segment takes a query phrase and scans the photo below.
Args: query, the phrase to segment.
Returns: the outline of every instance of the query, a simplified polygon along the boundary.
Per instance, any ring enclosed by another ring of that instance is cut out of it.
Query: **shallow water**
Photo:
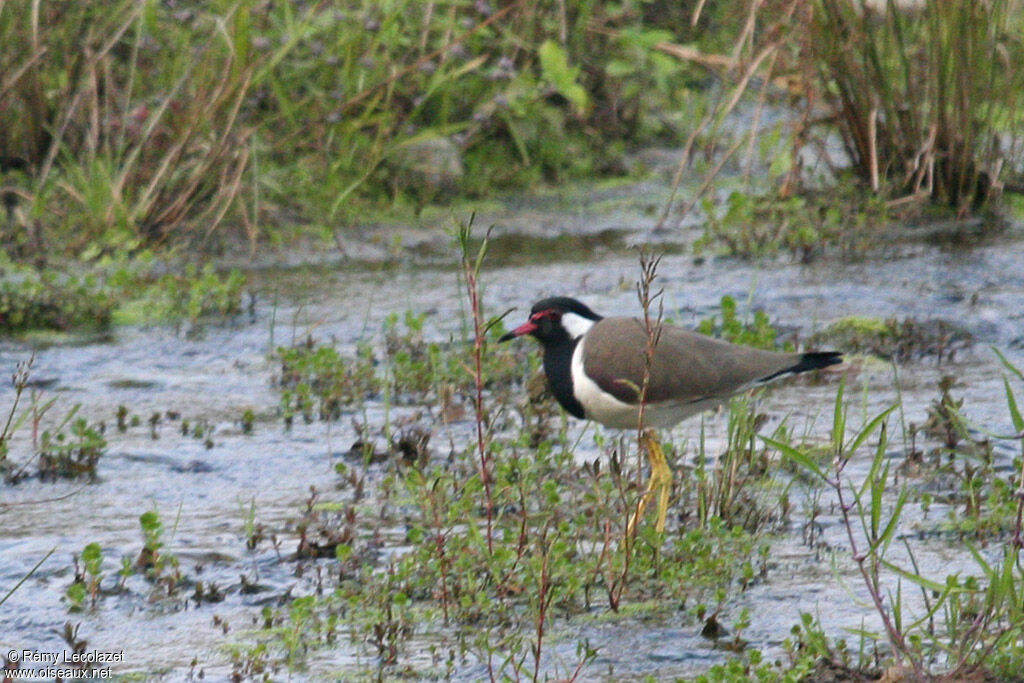
[[[176,680],[188,677],[193,660],[214,680],[231,672],[227,646],[258,621],[260,607],[292,587],[309,588],[272,549],[246,550],[246,520],[251,516],[279,537],[283,555],[295,548],[294,522],[313,488],[332,493],[336,486],[335,461],[358,437],[348,416],[333,424],[300,424],[286,432],[275,414],[277,404],[268,352],[312,334],[350,355],[360,340],[380,338],[384,319],[391,313],[427,313],[429,339],[460,337],[466,312],[457,274],[436,248],[427,262],[405,259],[386,268],[344,263],[252,271],[258,301],[252,318],[194,332],[162,327],[117,329],[111,343],[38,349],[32,376],[54,381],[42,395],[59,399],[51,420],[80,402],[82,416],[106,421],[109,444],[96,483],[28,481],[0,487],[0,597],[53,548],[54,552],[0,609],[0,646],[56,653],[66,649],[58,633],[68,621],[77,624],[89,650],[124,653],[113,671]],[[690,255],[665,256],[658,271],[666,316],[687,327],[716,311],[723,294],[767,311],[775,325],[805,335],[844,315],[951,319],[976,335],[976,347],[943,367],[928,359],[899,368],[906,422],[922,422],[942,374],[958,374],[968,416],[995,433],[1010,433],[1001,367],[990,345],[1024,368],[1024,240],[1010,235],[974,248],[904,245],[864,262],[757,265],[725,259],[696,264]],[[846,548],[845,531],[833,510],[819,517],[823,557],[801,542],[799,529],[773,544],[770,578],[738,599],[750,609],[752,624],[743,636],[771,656],[782,656],[781,642],[804,610],[819,615],[828,634],[875,623],[851,561],[838,561],[839,577],[833,576],[828,548]],[[537,263],[484,269],[484,299],[492,312],[518,307],[511,320],[520,319],[532,301],[551,294],[573,294],[606,315],[636,312],[637,255],[604,242],[581,262],[569,253]],[[584,679],[687,676],[726,658],[688,624],[596,621],[553,637],[551,671],[565,673],[579,638],[588,638],[601,652]],[[138,515],[156,508],[166,528],[164,539],[190,577],[218,585],[227,595],[214,604],[163,600],[138,575],[129,579],[125,593],[106,598],[100,610],[69,613],[63,594],[73,577],[71,556],[93,541],[103,546],[108,587],[123,555],[134,559],[142,545]],[[763,408],[823,436],[830,424],[834,386],[785,386],[772,393]],[[849,391],[871,416],[897,400],[896,381],[891,366],[869,362],[854,375]],[[343,637],[335,650],[314,654],[310,670],[294,678],[333,676],[367,662]],[[947,573],[971,566],[965,551],[939,541],[918,558],[926,568]],[[145,420],[153,413],[179,412],[179,420],[162,420],[155,440],[144,425],[119,435],[112,425],[119,403]],[[0,349],[4,374],[31,352],[23,346],[5,341]],[[209,422],[213,445],[180,433],[180,420]],[[704,421],[710,448],[724,438],[725,418],[709,416]],[[23,461],[32,450],[27,428],[12,440],[12,458]],[[697,440],[699,419],[674,429],[676,443]],[[239,418],[247,407],[258,416],[254,435],[243,435]],[[581,234],[594,229],[587,215],[561,216]],[[434,440],[466,440],[469,427],[454,425]],[[619,227],[642,222],[625,211],[598,228]],[[587,438],[576,455],[587,460],[601,455]],[[471,681],[484,672],[469,663],[455,677]],[[240,575],[265,589],[243,595]],[[383,406],[370,404],[366,418],[383,421]],[[542,232],[557,224],[559,216],[545,213]],[[849,475],[864,477],[865,464],[852,463]],[[921,515],[907,510],[907,533]],[[625,242],[643,240],[642,231],[625,234]],[[391,407],[391,419],[416,408]],[[999,457],[1013,458],[1013,449],[1000,444]],[[937,504],[930,515],[937,518],[945,513]],[[808,502],[794,495],[798,508]]]

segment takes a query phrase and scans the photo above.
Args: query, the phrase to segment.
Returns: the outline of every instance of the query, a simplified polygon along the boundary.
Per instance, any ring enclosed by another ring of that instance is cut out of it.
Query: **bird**
[[[543,369],[553,396],[569,415],[619,429],[638,429],[652,470],[647,485],[626,528],[631,535],[657,490],[659,497],[656,531],[664,532],[673,475],[653,430],[672,427],[681,421],[722,404],[732,396],[786,377],[842,363],[841,352],[778,352],[737,345],[676,326],[634,317],[603,317],[575,298],[557,296],[542,299],[533,305],[527,321],[499,338],[501,343],[529,335],[541,343],[543,354]]]

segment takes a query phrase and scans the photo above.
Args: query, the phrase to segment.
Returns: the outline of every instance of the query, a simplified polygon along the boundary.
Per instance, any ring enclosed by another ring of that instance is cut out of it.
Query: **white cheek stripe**
[[[588,332],[596,321],[594,321],[574,313],[570,312],[565,312],[561,318],[561,324],[567,331],[572,339],[578,339]]]

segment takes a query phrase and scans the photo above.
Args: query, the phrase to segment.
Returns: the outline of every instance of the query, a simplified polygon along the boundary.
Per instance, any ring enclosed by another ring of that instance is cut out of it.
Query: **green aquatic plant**
[[[878,246],[874,236],[888,223],[889,211],[880,200],[853,195],[846,192],[780,197],[773,195],[758,195],[742,191],[732,191],[721,209],[711,198],[702,201],[707,220],[703,233],[694,244],[694,252],[720,252],[749,260],[770,257],[786,251],[805,263],[829,250],[854,257]]]
[[[359,440],[337,465],[339,486],[332,493],[316,493],[295,528],[300,548],[294,559],[303,568],[330,562],[328,572],[317,571],[317,594],[265,613],[267,657],[295,670],[315,647],[325,647],[346,634],[372,661],[365,673],[385,677],[412,665],[414,649],[434,651],[434,666],[420,671],[425,675],[451,674],[460,661],[476,662],[490,677],[539,678],[552,672],[569,677],[582,676],[599,653],[584,637],[576,640],[577,659],[550,668],[547,659],[552,640],[590,619],[594,610],[690,619],[696,605],[710,605],[709,613],[723,614],[732,597],[761,581],[767,572],[767,539],[757,531],[743,528],[739,514],[724,520],[714,508],[698,518],[680,516],[670,535],[642,526],[635,535],[625,531],[640,492],[634,477],[623,471],[624,443],[607,444],[612,466],[577,462],[565,423],[538,433],[525,405],[521,422],[501,381],[512,361],[490,345],[502,316],[488,315],[479,283],[488,243],[471,243],[468,224],[456,233],[463,260],[460,283],[464,299],[466,339],[432,347],[421,338],[427,319],[421,315],[392,316],[385,324],[384,382],[412,388],[412,377],[425,378],[414,400],[437,400],[437,385],[452,385],[470,407],[455,426],[466,438],[450,442],[448,458],[420,445],[414,457],[388,457],[378,453],[363,426]],[[749,450],[756,418],[735,428],[736,461],[759,461]],[[721,488],[736,500],[722,507],[734,510],[747,484],[747,464]],[[680,509],[689,508],[698,495],[694,488],[682,487]],[[323,352],[327,368],[345,366],[337,352]],[[317,345],[304,345],[296,356],[319,353]],[[402,430],[380,426],[377,431],[401,438]],[[750,482],[765,470],[749,464]]]
[[[75,576],[73,583],[66,589],[65,594],[71,604],[71,610],[81,610],[87,597],[91,607],[95,608],[100,591],[103,576],[102,571],[103,555],[101,546],[97,543],[90,543],[82,550],[81,554],[73,557]]]
[[[780,341],[778,332],[771,323],[767,314],[762,310],[755,310],[748,320],[741,320],[737,313],[737,303],[734,297],[724,294],[720,302],[720,316],[711,316],[700,321],[698,331],[703,334],[720,338],[732,343],[770,350],[792,350],[792,343]]]
[[[37,455],[39,476],[43,479],[71,478],[86,477],[95,482],[97,474],[97,466],[106,449],[107,442],[101,425],[91,424],[84,418],[74,418],[81,404],[77,404],[68,414],[55,430],[44,430],[40,436],[39,447]]]
[[[119,306],[115,312],[115,320],[121,323],[157,323],[183,321],[194,323],[213,320],[229,319],[243,312],[243,298],[248,279],[240,270],[234,269],[222,274],[210,262],[200,268],[187,263],[180,272],[153,277],[148,267],[122,267],[114,271],[108,279],[109,285],[118,295]]]
[[[1016,513],[1012,542],[1003,547],[1000,559],[993,561],[968,544],[975,565],[973,574],[957,573],[938,579],[926,575],[919,566],[909,540],[900,534],[903,513],[912,493],[905,482],[890,496],[892,466],[886,454],[889,444],[885,419],[897,406],[890,407],[869,420],[849,438],[841,384],[835,403],[832,438],[833,460],[830,468],[821,464],[805,450],[763,436],[763,440],[835,492],[848,539],[848,550],[861,576],[884,630],[880,633],[863,628],[856,633],[867,641],[887,640],[892,648],[892,664],[921,679],[938,672],[952,680],[984,673],[998,678],[1019,667],[1024,658],[1020,642],[1024,621],[1021,617],[1024,576],[1019,569],[1024,499],[1014,498]],[[878,441],[868,474],[860,484],[844,480],[843,473],[854,453],[875,433]],[[1007,403],[1015,429],[1024,429],[1016,398],[1007,383]],[[905,595],[905,586],[920,590],[922,609],[912,613]],[[891,559],[891,545],[899,538],[910,560],[901,564]],[[856,667],[868,667],[880,653],[862,649]],[[1014,463],[1018,486],[1024,485],[1024,470],[1019,459]],[[885,589],[883,577],[896,579],[896,589]]]
[[[358,403],[365,398],[377,395],[381,389],[381,384],[375,372],[372,352],[368,346],[361,347],[359,357],[345,360],[332,346],[318,345],[310,337],[304,343],[290,347],[279,347],[276,354],[280,364],[280,373],[275,382],[281,393],[280,404],[285,423],[289,425],[295,416],[301,416],[307,423],[316,419],[331,420],[339,418],[343,408]]]
[[[179,560],[175,555],[165,550],[163,521],[157,511],[152,510],[143,513],[139,518],[139,522],[143,537],[143,546],[134,563],[135,567],[142,570],[147,579],[153,583],[164,586],[168,595],[172,592],[180,582],[182,577],[179,567]]]
[[[934,358],[938,363],[955,361],[957,353],[969,350],[975,341],[971,333],[953,321],[940,319],[920,320],[908,317],[901,320],[896,318],[880,319],[857,316],[848,316],[837,320],[810,336],[809,343],[834,346],[850,353],[865,353],[900,362],[929,358]]]

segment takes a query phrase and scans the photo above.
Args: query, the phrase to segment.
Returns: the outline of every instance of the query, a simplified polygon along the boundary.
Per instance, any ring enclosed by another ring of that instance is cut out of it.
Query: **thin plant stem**
[[[483,319],[479,290],[478,279],[487,247],[487,235],[484,239],[474,259],[470,254],[470,239],[473,219],[472,215],[468,222],[459,226],[458,233],[467,296],[470,305],[473,328],[474,415],[475,419],[480,475],[485,494],[486,520],[486,535],[489,554],[493,554],[493,537],[494,507],[491,480],[491,459],[488,449],[484,409],[483,351],[487,326]]]

